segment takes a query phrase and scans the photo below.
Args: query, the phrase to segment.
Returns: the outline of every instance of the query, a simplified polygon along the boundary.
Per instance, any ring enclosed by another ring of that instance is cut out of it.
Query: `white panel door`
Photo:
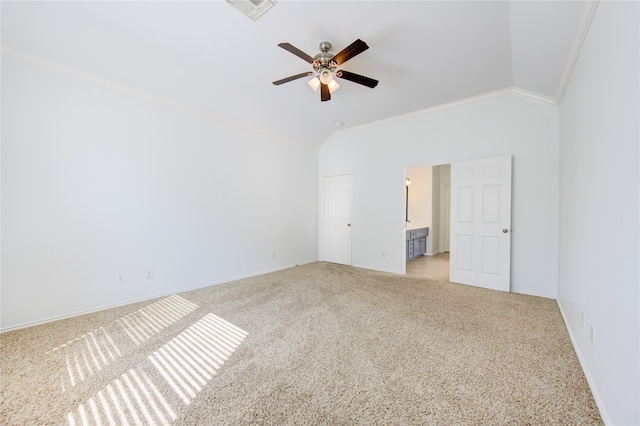
[[[511,166],[511,156],[505,156],[457,162],[452,164],[451,173],[451,200],[450,281],[486,288],[505,291],[510,291]]]
[[[324,177],[323,186],[323,247],[322,260],[329,262],[350,265],[352,264],[352,256],[351,252],[352,240],[352,209],[353,197],[352,193],[353,181],[351,175],[340,175]]]

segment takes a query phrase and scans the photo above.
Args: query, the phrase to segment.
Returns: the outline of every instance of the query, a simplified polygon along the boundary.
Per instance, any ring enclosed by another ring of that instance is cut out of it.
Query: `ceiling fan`
[[[343,70],[337,70],[343,63],[370,48],[364,41],[357,39],[357,40],[335,55],[329,53],[332,47],[331,43],[324,41],[320,43],[319,47],[321,52],[313,57],[288,43],[279,43],[278,46],[301,58],[311,64],[314,70],[318,75],[307,83],[316,91],[320,88],[321,101],[329,101],[331,98],[331,93],[341,86],[334,79],[334,77],[345,79],[368,87],[373,88],[377,86],[378,80]],[[273,82],[274,85],[280,85],[294,80],[312,75],[314,71],[310,71],[290,76]]]

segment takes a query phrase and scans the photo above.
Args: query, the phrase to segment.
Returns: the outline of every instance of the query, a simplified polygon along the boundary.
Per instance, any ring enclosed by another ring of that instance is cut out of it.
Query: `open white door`
[[[505,291],[510,291],[511,166],[511,155],[451,163],[451,230],[450,281],[486,288]]]
[[[323,224],[322,257],[323,261],[348,265],[352,264],[351,246],[352,242],[352,175],[340,175],[338,176],[330,176],[324,177],[323,184]]]

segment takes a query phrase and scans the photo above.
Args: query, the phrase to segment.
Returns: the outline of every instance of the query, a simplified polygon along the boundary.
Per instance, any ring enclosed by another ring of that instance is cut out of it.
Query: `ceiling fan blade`
[[[321,92],[321,101],[328,101],[332,98],[331,97],[328,85],[323,83],[321,83],[320,94]]]
[[[309,63],[313,63],[315,59],[304,52],[290,44],[291,43],[279,43],[278,46],[301,58],[307,62]]]
[[[363,41],[357,38],[357,40],[335,55],[332,59],[337,65],[335,66],[339,66],[348,60],[368,49],[370,47]]]
[[[376,87],[379,81],[368,77],[353,73],[348,71],[341,70],[335,73],[336,77],[342,78],[362,85],[372,88]]]
[[[311,71],[307,71],[309,72],[306,72],[291,76],[275,81],[271,82],[275,85],[278,85],[295,80],[301,78],[302,78],[310,75],[314,73]]]

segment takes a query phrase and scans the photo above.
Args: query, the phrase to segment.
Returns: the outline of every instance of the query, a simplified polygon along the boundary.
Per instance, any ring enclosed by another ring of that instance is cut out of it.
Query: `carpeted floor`
[[[151,424],[206,425],[265,424],[280,425],[397,425],[508,424],[573,425],[602,424],[601,419],[554,300],[488,290],[319,262],[275,273],[7,333],[0,335],[1,385],[0,416],[3,425],[78,424]]]

